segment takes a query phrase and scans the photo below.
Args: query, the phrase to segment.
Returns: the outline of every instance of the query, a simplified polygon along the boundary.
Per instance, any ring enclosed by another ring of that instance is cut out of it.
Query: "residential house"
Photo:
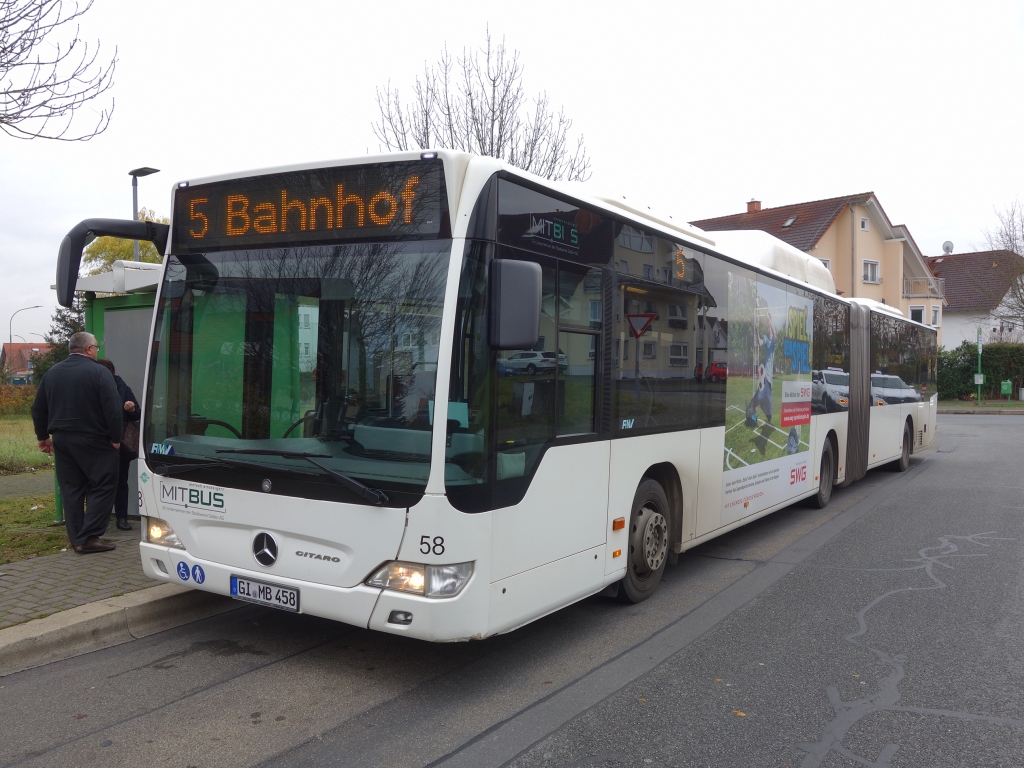
[[[985,342],[1024,342],[1024,328],[1022,324],[1022,279],[1024,275],[1024,258],[1008,250],[989,251],[945,255],[929,258],[929,265],[934,274],[944,281],[948,304],[944,313],[944,345],[950,349],[958,346],[964,341],[976,341],[979,327]]]
[[[9,383],[21,385],[30,383],[34,365],[31,358],[37,355],[42,355],[50,351],[51,345],[44,343],[4,343],[0,352],[0,371],[3,371],[4,381]]]
[[[837,292],[844,297],[869,298],[899,308],[906,317],[937,328],[939,344],[942,344],[942,320],[945,301],[942,280],[931,273],[927,260],[904,225],[892,225],[873,192],[770,208],[762,208],[760,201],[750,200],[744,213],[695,221],[691,223],[706,231],[760,229],[819,259],[832,273]]]

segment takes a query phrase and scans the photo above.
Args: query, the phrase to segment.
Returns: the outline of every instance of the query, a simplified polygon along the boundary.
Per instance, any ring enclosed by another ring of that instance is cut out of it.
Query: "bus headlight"
[[[149,517],[146,527],[146,541],[158,545],[184,549],[184,547],[177,535],[166,521],[157,518]]]
[[[456,596],[465,586],[473,574],[473,562],[445,565],[427,565],[395,561],[383,565],[366,580],[366,585],[433,598],[443,598]]]

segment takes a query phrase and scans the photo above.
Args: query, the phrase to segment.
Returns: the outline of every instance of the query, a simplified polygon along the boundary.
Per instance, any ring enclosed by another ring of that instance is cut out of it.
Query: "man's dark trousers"
[[[119,451],[103,436],[83,432],[59,431],[52,434],[56,475],[62,496],[67,534],[72,546],[83,546],[88,540],[105,534],[116,496],[119,468]]]

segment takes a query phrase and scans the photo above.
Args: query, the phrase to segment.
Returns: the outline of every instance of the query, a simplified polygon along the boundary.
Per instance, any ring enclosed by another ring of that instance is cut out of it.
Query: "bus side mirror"
[[[153,243],[160,255],[164,255],[170,226],[153,222],[105,219],[89,219],[81,222],[73,228],[62,241],[59,249],[56,276],[56,286],[58,303],[65,307],[72,307],[84,247],[96,237],[107,236],[129,239],[147,240]]]
[[[532,349],[538,342],[541,304],[542,272],[540,265],[532,262],[502,259],[495,259],[490,263],[489,286],[490,309],[489,318],[489,339],[491,348],[500,350],[519,349]]]

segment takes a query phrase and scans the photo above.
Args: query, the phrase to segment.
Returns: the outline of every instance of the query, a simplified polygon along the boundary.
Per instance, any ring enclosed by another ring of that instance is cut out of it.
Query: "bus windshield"
[[[187,478],[247,489],[251,485],[297,496],[351,500],[351,490],[336,482],[338,474],[389,494],[394,504],[409,503],[404,494],[422,494],[428,477],[431,427],[443,297],[451,240],[422,241],[256,249],[169,256],[156,320],[146,403],[145,452],[158,473],[178,474],[197,470]]]

